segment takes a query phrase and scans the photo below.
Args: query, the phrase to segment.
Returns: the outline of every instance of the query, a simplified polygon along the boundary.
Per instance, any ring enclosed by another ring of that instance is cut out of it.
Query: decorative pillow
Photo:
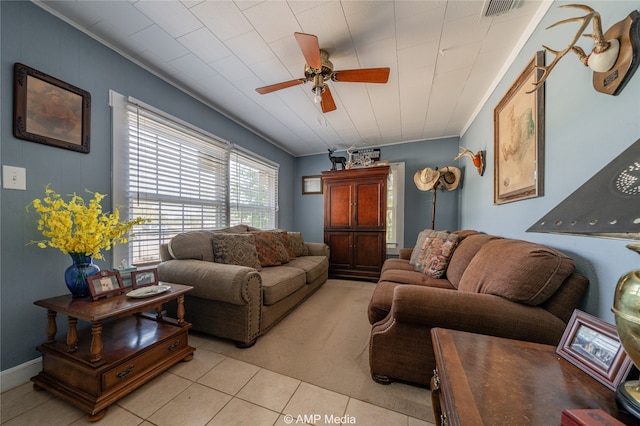
[[[499,239],[486,242],[471,261],[461,278],[457,290],[497,295],[519,303],[535,306],[545,302],[549,297],[553,295],[564,281],[575,269],[575,263],[563,253],[542,245],[526,241],[507,239]]]
[[[433,230],[429,229],[425,229],[418,234],[417,240],[411,255],[409,263],[416,268],[417,262],[418,264],[418,259],[423,249],[424,243],[427,237],[435,235],[438,231]]]
[[[291,249],[294,253],[296,257],[301,256],[308,256],[308,249],[304,243],[302,236],[300,232],[288,232],[289,240]]]
[[[292,260],[296,258],[296,256],[295,252],[291,246],[291,245],[288,232],[285,230],[276,230],[274,231],[282,244],[282,245],[287,253],[289,261],[290,260]]]
[[[460,238],[457,234],[444,231],[434,233],[436,235],[429,236],[424,240],[423,248],[419,256],[416,266],[417,270],[432,278],[442,278],[445,274],[447,268],[452,255],[459,242]]]
[[[255,243],[255,237],[250,234],[226,233],[213,233],[211,238],[214,255],[214,261],[218,263],[238,265],[250,267],[254,268],[259,271],[261,270],[261,265],[259,261]]]
[[[275,266],[282,265],[283,261],[283,253],[286,257],[286,261],[289,261],[286,251],[275,233],[271,231],[255,231],[250,233],[255,237],[255,244],[261,266],[265,267],[268,266]]]

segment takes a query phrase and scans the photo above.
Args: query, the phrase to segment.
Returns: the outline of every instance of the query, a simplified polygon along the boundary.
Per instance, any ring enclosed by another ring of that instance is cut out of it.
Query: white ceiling
[[[413,1],[145,1],[33,1],[58,16],[295,156],[326,152],[327,148],[366,147],[461,135],[494,86],[496,81],[550,5],[548,0],[520,0],[512,11],[493,17],[482,17],[483,0]],[[320,48],[328,51],[335,70],[381,67],[391,67],[388,84],[328,82],[338,110],[323,114],[314,102],[310,83],[259,96],[254,88],[303,77],[305,61],[293,35],[294,31],[318,35]]]

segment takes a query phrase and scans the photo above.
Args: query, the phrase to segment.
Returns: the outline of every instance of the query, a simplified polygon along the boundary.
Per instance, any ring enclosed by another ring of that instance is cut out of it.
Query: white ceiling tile
[[[269,47],[256,31],[251,31],[225,41],[226,45],[241,62],[247,65],[268,61],[274,59],[275,56]]]
[[[132,44],[138,48],[144,47],[165,61],[169,61],[184,55],[188,53],[187,49],[170,36],[162,29],[155,25],[152,25],[130,36],[129,39]]]
[[[155,23],[162,28],[173,37],[176,38],[193,31],[203,26],[203,25],[189,10],[186,6],[179,2],[175,1],[137,1],[134,6]]]
[[[196,56],[192,54],[188,54],[168,62],[177,69],[179,73],[188,75],[190,79],[197,81],[206,79],[218,73]]]
[[[254,75],[252,71],[238,58],[235,56],[230,56],[214,62],[210,64],[218,73],[231,82],[244,79]]]
[[[233,54],[216,36],[212,34],[208,28],[204,27],[187,34],[177,39],[181,44],[204,62],[209,63]]]
[[[277,1],[270,3],[259,3],[245,10],[244,14],[251,24],[267,43],[286,37],[292,37],[294,32],[300,31],[300,27],[287,3],[283,1]]]
[[[196,14],[199,18],[220,40],[225,41],[254,29],[234,2],[226,1],[208,1],[199,4],[191,8],[192,13]]]

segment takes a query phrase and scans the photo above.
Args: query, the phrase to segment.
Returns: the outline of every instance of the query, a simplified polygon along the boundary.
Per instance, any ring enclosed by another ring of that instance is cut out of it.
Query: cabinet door
[[[353,263],[352,261],[353,243],[352,239],[353,233],[349,232],[325,232],[325,243],[330,247],[330,257],[329,261],[331,269],[350,269]]]
[[[331,182],[326,185],[325,204],[325,229],[343,229],[352,227],[353,213],[353,186],[351,182],[341,183],[343,182]]]
[[[355,215],[354,222],[355,224],[354,229],[385,229],[386,212],[382,208],[386,203],[386,183],[379,180],[369,181],[354,182],[355,188]]]
[[[375,274],[379,274],[386,255],[385,232],[353,232],[353,261],[355,269],[362,272],[370,272]]]

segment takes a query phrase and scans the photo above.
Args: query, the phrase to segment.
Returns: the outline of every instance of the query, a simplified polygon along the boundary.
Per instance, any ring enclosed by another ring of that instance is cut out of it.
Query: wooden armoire
[[[333,278],[359,279],[377,281],[380,275],[381,268],[386,258],[386,218],[387,184],[389,166],[371,166],[373,167],[327,171],[322,173],[324,199],[324,241],[330,247],[329,276]]]

